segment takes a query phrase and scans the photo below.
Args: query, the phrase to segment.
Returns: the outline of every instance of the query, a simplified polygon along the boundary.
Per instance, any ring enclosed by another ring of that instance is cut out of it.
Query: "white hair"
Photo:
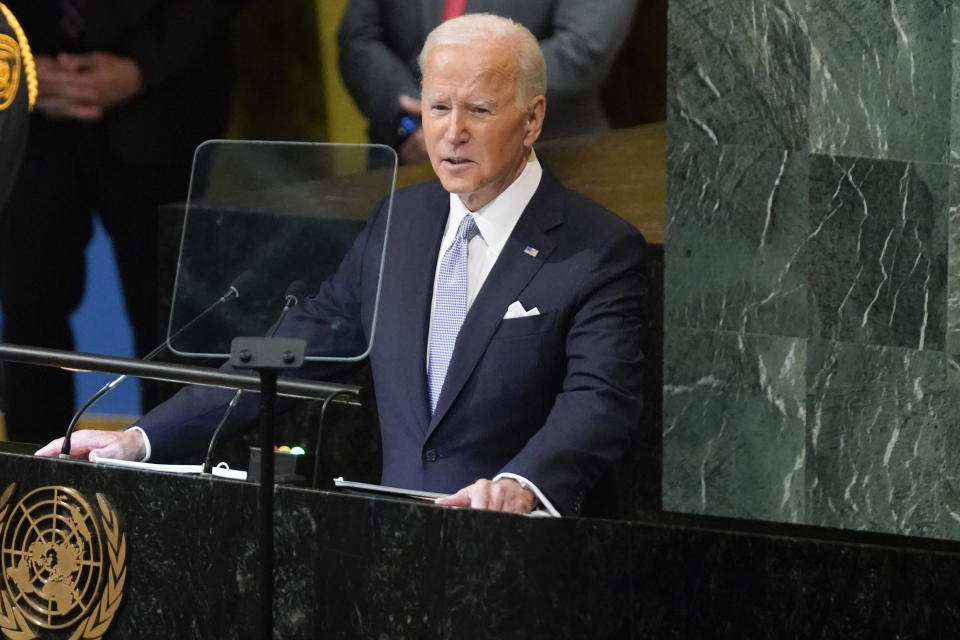
[[[476,13],[463,15],[440,24],[428,35],[418,58],[418,63],[422,75],[425,69],[427,57],[432,48],[439,45],[475,45],[486,44],[492,41],[505,41],[513,50],[513,57],[516,61],[517,100],[521,108],[526,109],[532,99],[546,93],[546,64],[542,51],[536,38],[526,27],[508,18],[486,13]]]

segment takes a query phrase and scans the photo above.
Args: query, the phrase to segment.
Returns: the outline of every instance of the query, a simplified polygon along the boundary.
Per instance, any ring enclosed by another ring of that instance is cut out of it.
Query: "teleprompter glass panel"
[[[386,217],[387,230],[396,171],[396,154],[389,146],[247,141],[208,141],[195,152],[167,338],[171,350],[181,355],[228,358],[233,337],[244,336],[295,335],[290,319],[310,308],[310,330],[307,337],[307,359],[352,362],[367,355],[373,337],[371,317],[366,317],[366,328],[355,309],[331,304],[316,294],[336,280],[341,264],[373,215]],[[294,296],[297,308],[285,310]],[[367,170],[368,166],[385,166],[390,168]]]

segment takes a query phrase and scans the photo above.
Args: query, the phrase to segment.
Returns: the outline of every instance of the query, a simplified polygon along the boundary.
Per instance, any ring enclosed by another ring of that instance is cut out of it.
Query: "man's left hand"
[[[435,504],[450,506],[456,506],[515,513],[530,513],[536,504],[537,498],[531,490],[523,487],[515,480],[508,478],[502,478],[494,482],[483,478],[449,496],[437,499]]]

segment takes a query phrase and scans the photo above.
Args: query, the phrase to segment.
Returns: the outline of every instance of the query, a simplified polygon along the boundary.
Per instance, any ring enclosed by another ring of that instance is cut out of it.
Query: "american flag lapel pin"
[[[532,257],[537,257],[538,253],[539,253],[538,249],[535,248],[530,246],[526,246],[524,250],[524,253]]]

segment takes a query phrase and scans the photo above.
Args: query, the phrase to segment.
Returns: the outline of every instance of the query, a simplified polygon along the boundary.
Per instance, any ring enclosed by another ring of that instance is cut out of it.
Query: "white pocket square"
[[[519,301],[514,301],[507,309],[503,318],[504,320],[518,318],[541,315],[538,308],[534,306],[531,310],[526,310]]]

